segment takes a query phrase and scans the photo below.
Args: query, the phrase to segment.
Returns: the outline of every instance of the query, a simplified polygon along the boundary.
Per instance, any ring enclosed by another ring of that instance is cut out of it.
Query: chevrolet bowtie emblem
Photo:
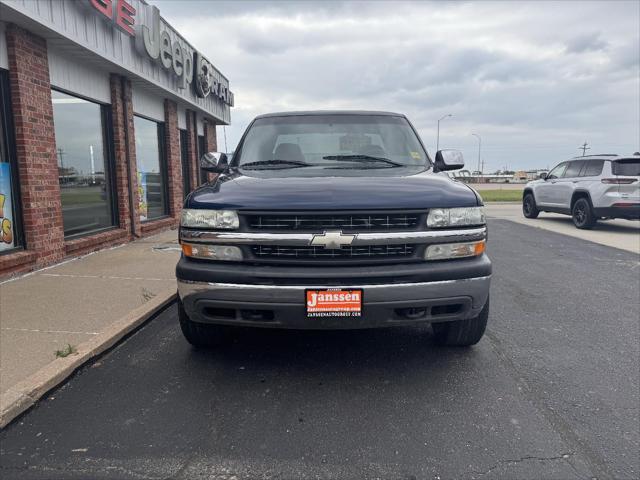
[[[342,231],[326,231],[322,234],[314,235],[310,246],[321,246],[327,249],[338,249],[344,246],[351,245],[356,236],[356,235],[343,234]]]

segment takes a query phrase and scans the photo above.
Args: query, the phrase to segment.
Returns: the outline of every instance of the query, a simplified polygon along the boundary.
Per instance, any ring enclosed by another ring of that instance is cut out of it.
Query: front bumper
[[[202,262],[182,258],[177,266],[178,292],[186,312],[193,322],[276,328],[314,329],[343,329],[365,328],[460,320],[477,316],[488,299],[491,276],[491,263],[486,255],[471,259],[403,265],[388,265],[376,267],[322,267],[314,268],[257,266]],[[334,317],[307,318],[305,310],[305,290],[329,288],[338,286],[364,289],[362,317]]]

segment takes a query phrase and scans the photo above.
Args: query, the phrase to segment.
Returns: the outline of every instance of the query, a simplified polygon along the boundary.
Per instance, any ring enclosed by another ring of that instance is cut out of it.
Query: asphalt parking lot
[[[231,345],[211,352],[191,349],[179,333],[174,305],[113,350],[79,372],[47,398],[0,433],[0,476],[4,479],[109,478],[407,478],[638,478],[640,474],[639,364],[640,360],[640,262],[637,254],[505,220],[490,219],[490,252],[494,265],[489,332],[477,346],[467,350],[436,347],[429,328],[367,331],[309,332],[239,331]]]

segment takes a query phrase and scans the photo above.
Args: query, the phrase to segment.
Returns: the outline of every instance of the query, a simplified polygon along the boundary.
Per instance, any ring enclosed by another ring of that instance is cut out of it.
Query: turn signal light
[[[181,245],[183,254],[187,257],[211,260],[230,261],[241,261],[243,258],[241,249],[235,246],[221,245],[212,245],[196,244],[182,243]]]
[[[457,258],[472,257],[480,255],[486,250],[486,242],[483,240],[478,242],[472,242],[430,245],[426,250],[425,255],[425,260],[440,260]]]

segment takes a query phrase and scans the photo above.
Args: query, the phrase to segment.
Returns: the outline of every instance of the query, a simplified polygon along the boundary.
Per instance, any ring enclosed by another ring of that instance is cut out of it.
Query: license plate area
[[[317,317],[362,317],[363,289],[335,288],[330,288],[328,289],[309,289],[305,290],[305,303],[306,315],[308,318]]]

